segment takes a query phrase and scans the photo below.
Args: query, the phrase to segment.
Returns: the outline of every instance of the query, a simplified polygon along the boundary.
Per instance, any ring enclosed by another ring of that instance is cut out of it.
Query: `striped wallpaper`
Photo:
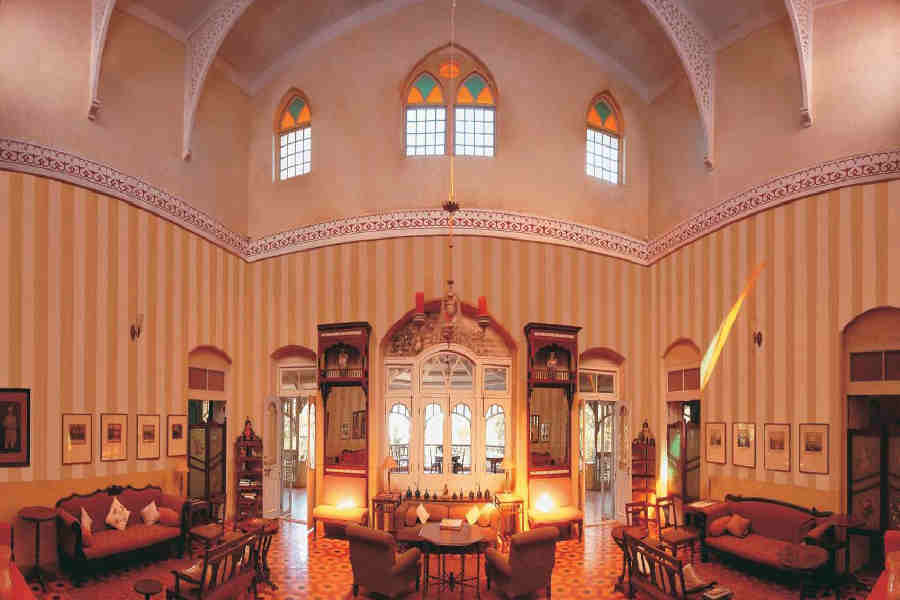
[[[733,466],[730,446],[727,465],[702,464],[701,493],[707,494],[707,475],[712,479],[712,492],[772,493],[823,508],[839,508],[846,445],[841,436],[845,417],[841,376],[841,331],[854,316],[880,305],[900,305],[900,180],[849,187],[805,198],[753,216],[718,231],[675,252],[650,267],[650,354],[659,366],[667,345],[680,337],[688,337],[704,350],[756,264],[763,260],[769,261],[740,315],[702,399],[702,421],[727,421],[729,446],[734,420],[757,423],[757,467],[752,469]],[[798,472],[798,426],[802,422],[831,422],[830,475],[807,475]],[[765,471],[761,444],[764,422],[792,422],[792,472],[786,473]],[[662,398],[665,389],[660,365],[651,379],[651,397]],[[758,330],[764,335],[761,349],[752,343],[751,333]],[[664,407],[660,404],[656,415],[659,423],[664,423]]]
[[[127,462],[102,464],[96,457],[90,466],[60,465],[60,413],[118,411],[134,414],[184,412],[187,351],[201,343],[221,347],[231,358],[229,420],[235,424],[248,417],[261,424],[265,398],[274,391],[271,351],[292,343],[315,349],[316,324],[364,319],[373,325],[372,364],[373,416],[382,414],[379,343],[389,328],[411,308],[416,290],[431,298],[440,296],[451,268],[444,238],[414,237],[348,243],[247,263],[193,234],[126,203],[65,183],[26,174],[0,172],[0,278],[7,290],[0,301],[0,385],[32,388],[32,467],[0,470],[0,483],[16,483],[16,498],[0,497],[0,520],[8,520],[23,503],[53,503],[64,492],[106,481],[143,481],[156,472],[167,483],[175,460],[165,459],[137,462],[132,441]],[[825,477],[797,473],[795,425],[793,473],[767,473],[759,453],[756,470],[704,464],[704,472],[724,486],[749,481],[837,493],[840,487],[840,330],[855,315],[878,304],[900,305],[900,236],[888,236],[900,229],[900,180],[845,188],[788,204],[733,224],[683,248],[649,268],[577,249],[528,241],[459,236],[453,256],[453,274],[460,297],[468,303],[487,295],[489,311],[518,344],[517,380],[522,382],[525,362],[524,324],[530,320],[581,325],[580,347],[606,346],[625,356],[623,398],[629,404],[633,433],[646,418],[658,437],[664,430],[662,353],[672,340],[687,336],[703,349],[755,263],[766,257],[770,262],[737,323],[704,397],[704,420],[756,421],[761,438],[763,421],[832,421],[832,473]],[[518,419],[514,444],[521,465],[525,458],[525,419]],[[144,334],[132,344],[127,331],[138,312],[144,314]],[[524,385],[514,386],[513,414],[521,415],[525,405]],[[372,440],[381,439],[382,419],[372,418]],[[765,334],[761,350],[750,343],[751,330]]]

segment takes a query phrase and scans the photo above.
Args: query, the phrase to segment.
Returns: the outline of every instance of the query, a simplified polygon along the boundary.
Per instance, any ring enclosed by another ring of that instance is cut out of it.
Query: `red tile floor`
[[[279,586],[278,590],[262,589],[258,597],[262,600],[335,599],[350,600],[352,577],[347,541],[323,538],[308,541],[303,524],[283,522],[280,532],[273,542],[269,558],[273,579]],[[622,554],[610,538],[610,524],[586,528],[583,544],[575,540],[562,540],[557,547],[557,557],[552,582],[552,593],[554,599],[612,598],[621,599],[623,595],[612,591],[621,567]],[[140,597],[132,591],[134,581],[144,578],[155,578],[166,584],[172,581],[170,570],[190,565],[189,559],[163,561],[119,570],[76,589],[65,578],[52,583],[50,591],[38,597],[42,600],[136,600]],[[799,597],[799,588],[790,581],[776,581],[751,575],[716,561],[696,565],[698,573],[705,579],[716,581],[732,589],[737,600],[752,599],[776,600]],[[494,600],[499,597],[486,589],[482,578],[482,599]],[[848,592],[840,594],[843,599],[865,598],[865,594]],[[458,594],[444,592],[444,598],[457,598]],[[419,594],[411,593],[408,598],[420,598]],[[474,594],[467,592],[466,599],[472,598]],[[164,600],[162,593],[157,599]],[[429,598],[438,596],[434,592]]]

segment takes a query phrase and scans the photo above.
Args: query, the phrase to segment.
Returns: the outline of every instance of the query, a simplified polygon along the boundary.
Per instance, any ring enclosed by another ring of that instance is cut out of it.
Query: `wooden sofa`
[[[482,528],[484,540],[492,547],[496,546],[501,524],[501,514],[492,502],[483,500],[479,502],[464,500],[441,499],[419,500],[410,499],[402,503],[398,509],[396,515],[398,529],[395,535],[398,544],[405,547],[417,546],[424,541],[419,534],[421,528],[416,511],[421,502],[429,514],[428,522],[439,522],[443,519],[450,518],[466,520],[466,514],[476,505],[480,511],[477,525]]]
[[[321,502],[314,507],[311,517],[311,523],[315,539],[318,535],[318,523],[322,523],[326,534],[343,537],[346,525],[352,523],[364,526],[368,524],[367,493],[367,479],[363,477],[330,475],[326,473],[324,477],[321,495]],[[349,501],[353,506],[343,506]]]
[[[134,552],[146,550],[176,550],[179,556],[183,555],[188,524],[189,503],[187,499],[163,493],[159,487],[149,485],[139,489],[131,487],[111,486],[86,495],[76,494],[60,499],[56,504],[58,525],[57,530],[60,567],[69,572],[77,584],[89,572],[108,563],[110,559],[119,559]],[[170,508],[179,516],[178,524],[144,524],[140,512],[150,501],[155,501],[158,507]],[[118,499],[131,513],[125,530],[121,531],[108,526],[105,521],[114,498]],[[92,519],[92,533],[90,541],[83,540],[80,518],[83,507]]]

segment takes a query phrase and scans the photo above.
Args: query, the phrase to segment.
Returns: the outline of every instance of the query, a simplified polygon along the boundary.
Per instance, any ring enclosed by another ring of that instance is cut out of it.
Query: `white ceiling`
[[[610,63],[625,70],[641,89],[659,91],[683,70],[675,50],[660,25],[641,0],[481,0],[494,7],[538,23],[592,55],[606,57]],[[231,78],[249,93],[257,91],[278,63],[298,48],[326,36],[327,31],[361,22],[391,10],[420,0],[255,0],[237,22],[222,44],[217,58],[226,61]],[[680,0],[718,47],[726,45],[775,20],[787,16],[783,0]],[[206,20],[223,0],[120,0],[119,7],[183,40]]]

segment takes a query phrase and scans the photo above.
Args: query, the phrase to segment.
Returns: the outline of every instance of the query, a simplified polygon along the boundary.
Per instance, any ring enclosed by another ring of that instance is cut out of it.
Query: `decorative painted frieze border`
[[[30,173],[62,180],[102,193],[119,198],[173,222],[199,235],[237,255],[246,258],[249,238],[231,231],[216,219],[204,212],[193,207],[183,200],[138,178],[123,173],[111,167],[61,151],[35,144],[0,138],[0,168]]]
[[[454,218],[454,230],[463,234],[518,239],[565,245],[646,265],[652,264],[675,250],[731,223],[759,212],[799,198],[850,185],[900,178],[900,152],[900,148],[890,151],[860,154],[830,161],[773,179],[759,186],[753,187],[693,216],[650,242],[600,228],[552,218],[491,209],[461,209]],[[397,211],[383,214],[345,218],[306,226],[252,240],[229,229],[210,215],[191,206],[183,200],[142,180],[96,162],[40,145],[0,137],[0,168],[59,179],[121,199],[180,225],[248,261],[253,261],[304,250],[355,241],[410,236],[444,235],[447,231],[449,217],[440,209]]]
[[[737,194],[715,206],[701,211],[649,243],[648,260],[650,264],[681,247],[740,219],[793,200],[846,186],[896,178],[900,177],[900,149],[892,151],[860,154],[830,161],[776,178]]]

